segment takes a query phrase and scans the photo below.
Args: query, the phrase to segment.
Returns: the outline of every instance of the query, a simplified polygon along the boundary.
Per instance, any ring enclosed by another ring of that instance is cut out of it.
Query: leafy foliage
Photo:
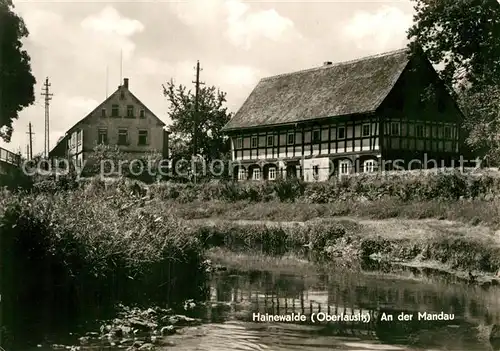
[[[439,74],[453,95],[458,89],[458,97],[462,110],[466,116],[464,127],[468,144],[474,152],[486,157],[493,166],[500,161],[499,127],[500,83],[500,5],[497,0],[414,0],[416,4],[415,24],[408,32],[408,38],[412,40],[410,47],[416,52],[423,50],[430,61],[434,64],[441,64],[445,67]]]
[[[468,135],[467,142],[472,149],[487,160],[488,164],[497,166],[500,162],[500,85],[489,84],[484,86],[479,89],[469,88],[459,93],[459,100],[461,107],[467,118],[464,125]]]
[[[105,145],[101,144],[94,147],[93,151],[86,163],[84,172],[86,176],[101,175],[105,176],[116,175],[132,178],[146,182],[153,182],[166,173],[164,168],[160,173],[160,166],[166,166],[161,163],[162,159],[161,153],[154,151],[144,154],[138,157],[122,152],[117,145]]]
[[[442,172],[436,173],[422,171],[382,175],[377,173],[348,177],[340,180],[334,179],[327,182],[307,183],[294,179],[288,179],[275,182],[213,182],[202,184],[189,184],[165,183],[153,185],[149,187],[152,196],[165,200],[174,200],[185,203],[189,202],[214,200],[234,202],[239,201],[264,202],[270,201],[310,203],[314,204],[337,203],[344,201],[375,201],[387,197],[397,199],[404,202],[437,200],[444,201],[457,200],[461,198],[468,199],[491,197],[495,195],[500,196],[500,179],[498,175],[451,172]]]
[[[416,14],[414,18],[415,24],[408,32],[408,38],[412,40],[412,49],[422,48],[431,62],[435,64],[444,63],[444,68],[441,75],[447,85],[451,86],[455,83],[465,80],[474,84],[478,82],[490,81],[500,76],[500,4],[495,0],[414,0]]]
[[[31,72],[30,57],[26,51],[22,49],[22,39],[28,36],[29,33],[21,17],[13,12],[13,5],[11,0],[0,0],[0,137],[5,141],[10,141],[13,130],[12,124],[14,120],[18,118],[18,114],[22,109],[31,105],[35,100],[34,92],[35,78]]]
[[[173,158],[182,158],[189,159],[193,151],[193,133],[195,124],[197,120],[197,147],[203,157],[207,160],[217,159],[229,151],[229,146],[226,138],[222,132],[222,128],[229,120],[232,116],[224,105],[226,101],[226,93],[221,91],[213,86],[203,86],[199,88],[198,109],[197,116],[195,106],[196,101],[195,94],[182,85],[176,86],[172,80],[163,87],[163,92],[170,105],[169,116],[174,123],[170,128],[171,134],[171,149]]]

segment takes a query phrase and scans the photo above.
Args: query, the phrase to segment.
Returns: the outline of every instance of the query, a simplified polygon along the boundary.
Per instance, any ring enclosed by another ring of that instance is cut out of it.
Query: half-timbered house
[[[278,176],[298,176],[307,181],[326,180],[333,175],[341,175],[356,172],[371,172],[383,169],[409,169],[448,166],[459,157],[462,143],[459,127],[463,117],[456,103],[448,93],[431,64],[423,55],[410,55],[407,48],[390,52],[342,63],[325,62],[321,67],[265,78],[261,80],[239,110],[223,129],[230,136],[234,175],[237,179],[274,179]]]

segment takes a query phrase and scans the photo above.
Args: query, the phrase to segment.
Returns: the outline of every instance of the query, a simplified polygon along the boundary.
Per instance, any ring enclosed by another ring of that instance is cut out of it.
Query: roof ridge
[[[367,56],[346,61],[342,61],[334,63],[324,66],[315,67],[291,72],[279,74],[267,77],[261,78],[261,82],[283,77],[295,74],[300,73],[308,72],[317,70],[331,68],[362,61],[364,61],[380,57],[393,55],[400,52],[408,51],[408,48],[401,48],[399,49],[393,50],[385,52]]]

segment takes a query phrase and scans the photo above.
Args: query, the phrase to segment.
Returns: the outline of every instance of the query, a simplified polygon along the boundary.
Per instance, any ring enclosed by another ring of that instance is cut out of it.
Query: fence
[[[19,165],[20,163],[20,155],[0,147],[0,161],[15,165]]]

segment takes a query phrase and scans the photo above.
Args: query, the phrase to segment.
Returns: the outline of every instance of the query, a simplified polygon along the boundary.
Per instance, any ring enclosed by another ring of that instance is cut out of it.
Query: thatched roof
[[[240,109],[223,129],[227,131],[235,129],[294,123],[309,120],[331,117],[373,112],[377,109],[392,89],[409,61],[408,49],[399,50],[346,62],[326,65],[316,68],[265,78],[260,81]]]

